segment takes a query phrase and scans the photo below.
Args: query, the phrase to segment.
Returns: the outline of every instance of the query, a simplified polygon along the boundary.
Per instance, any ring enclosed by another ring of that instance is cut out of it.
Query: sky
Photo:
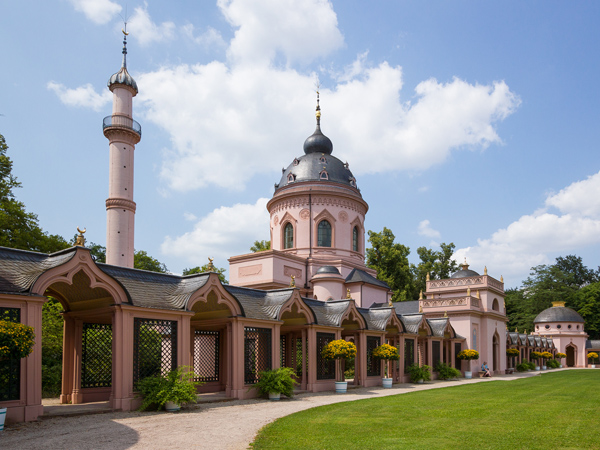
[[[314,131],[315,85],[320,84],[323,133],[333,141],[333,155],[348,162],[369,208],[364,226],[368,230],[392,229],[397,241],[411,248],[410,262],[418,263],[417,247],[454,242],[459,263],[466,257],[472,269],[505,280],[506,287],[518,287],[535,265],[553,263],[556,257],[576,253],[589,268],[600,265],[600,153],[597,148],[600,118],[599,1],[378,1],[268,0],[167,1],[57,0],[14,2],[0,1],[0,39],[4,66],[0,74],[0,133],[6,137],[14,173],[24,186],[15,193],[48,232],[71,238],[79,227],[87,227],[87,242],[106,243],[105,200],[108,194],[108,142],[102,133],[102,118],[111,114],[111,95],[105,83],[120,68],[123,18],[128,19],[128,70],[138,83],[139,93],[134,99],[134,118],[142,125],[142,138],[135,151],[136,249],[147,251],[175,273],[205,263],[210,255],[218,267],[227,267],[229,256],[247,253],[254,240],[270,239],[266,205],[284,168],[303,153],[303,141]]]

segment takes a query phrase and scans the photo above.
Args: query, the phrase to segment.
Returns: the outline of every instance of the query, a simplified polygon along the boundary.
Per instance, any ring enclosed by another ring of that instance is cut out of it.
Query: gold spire
[[[317,125],[321,126],[320,125],[321,112],[320,105],[320,94],[319,90],[320,86],[320,84],[317,80],[317,87],[316,91],[317,95],[316,117],[317,121]]]
[[[346,299],[350,299],[352,298],[351,295],[350,290],[351,289],[347,288],[346,297]]]
[[[431,273],[427,272],[426,277],[426,281],[430,281],[430,274]]]
[[[215,266],[213,264],[213,258],[208,257],[209,263],[207,267],[207,270],[210,272],[214,272],[215,270]]]
[[[500,280],[503,284],[504,282],[503,277],[501,274],[501,278]]]
[[[553,303],[552,301],[552,306],[555,307],[565,307],[565,303],[567,302],[561,301],[554,301]]]
[[[484,269],[484,275],[487,276],[488,275],[487,270],[487,266],[485,266]]]
[[[461,264],[461,269],[463,270],[467,270],[469,266],[467,262],[466,255],[464,258],[464,261],[462,265]]]
[[[470,296],[471,295],[471,291],[470,287],[468,287],[467,292],[467,296]]]
[[[294,288],[296,287],[295,280],[295,276],[293,275],[291,275],[290,282],[290,287]]]
[[[419,300],[423,300],[423,292],[422,290],[420,291]]]
[[[518,327],[515,327],[515,332],[519,333],[518,332]]]
[[[421,302],[419,305],[419,313],[423,313],[423,308]]]
[[[75,246],[80,246],[84,247],[85,245],[85,237],[82,235],[86,232],[86,228],[85,227],[82,231],[78,226],[77,229],[77,230],[79,233],[76,238]]]

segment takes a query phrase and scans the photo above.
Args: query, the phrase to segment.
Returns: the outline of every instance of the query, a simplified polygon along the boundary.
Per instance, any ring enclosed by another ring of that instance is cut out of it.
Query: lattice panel
[[[375,348],[381,345],[380,343],[381,341],[379,337],[367,336],[367,376],[381,376],[381,365],[380,360],[372,357],[372,353]]]
[[[177,321],[134,318],[134,385],[138,380],[150,376],[163,375],[177,368]]]
[[[194,335],[194,371],[198,376],[195,381],[209,382],[212,381],[219,381],[220,355],[220,331],[213,331],[195,330]]]
[[[287,348],[286,347],[287,342],[286,337],[285,335],[281,335],[280,338],[280,367],[287,367],[287,363],[286,352]]]
[[[0,361],[0,401],[16,400],[20,400],[20,382],[21,366],[19,358]],[[0,320],[16,323],[20,323],[20,308],[10,308],[2,307],[0,310]]]
[[[433,367],[434,369],[439,362],[440,362],[441,358],[441,346],[439,341],[433,341],[432,344],[432,359]]]
[[[462,350],[462,344],[460,343],[456,343],[454,344],[455,348],[455,359],[454,364],[455,362],[455,368],[460,369],[461,367],[461,363],[462,361],[457,357],[458,353]]]
[[[414,362],[414,340],[410,339],[405,339],[404,344],[404,372],[405,374],[409,372],[408,370],[409,366],[413,364]]]
[[[322,357],[321,353],[323,349],[327,344],[335,339],[335,333],[317,333],[317,380],[335,379],[335,360],[327,360]]]
[[[303,342],[301,337],[295,339],[294,350],[295,368],[296,376],[300,378],[302,377],[302,369],[303,347]]]
[[[108,387],[112,386],[112,324],[105,324],[83,323],[82,344],[81,388],[87,388]]]
[[[272,352],[271,348],[272,342],[272,329],[247,327],[245,329],[244,364],[244,378],[246,384],[255,384],[258,380],[258,376],[259,372],[272,369]]]

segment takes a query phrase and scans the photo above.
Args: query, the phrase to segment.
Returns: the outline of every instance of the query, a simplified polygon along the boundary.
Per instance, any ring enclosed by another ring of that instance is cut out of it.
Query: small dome
[[[137,95],[138,91],[137,84],[133,78],[128,72],[126,67],[122,67],[119,71],[111,76],[107,84],[110,90],[112,85],[119,84],[129,86],[133,88]]]
[[[574,310],[570,308],[564,306],[564,302],[557,302],[553,306],[544,310],[534,319],[534,323],[561,322],[574,322],[583,323],[585,322],[581,315]],[[558,306],[559,303],[563,306]]]
[[[333,266],[322,266],[317,270],[316,274],[332,274],[341,275],[337,268]]]
[[[465,278],[475,276],[479,276],[479,274],[472,270],[468,270],[469,266],[466,262],[466,258],[465,257],[465,261],[461,266],[461,270],[458,271],[451,275],[451,278]]]
[[[305,154],[314,153],[321,153],[329,155],[333,152],[333,145],[331,140],[321,132],[319,124],[314,133],[306,139],[303,146]]]

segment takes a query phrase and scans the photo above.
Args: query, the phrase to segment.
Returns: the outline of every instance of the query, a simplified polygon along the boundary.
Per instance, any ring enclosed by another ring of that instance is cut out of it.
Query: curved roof
[[[561,306],[554,306],[544,310],[534,319],[534,323],[559,322],[575,322],[584,323],[584,319],[574,310],[570,308]]]
[[[116,73],[112,75],[107,83],[109,89],[114,85],[118,84],[128,86],[134,90],[137,95],[138,89],[137,84],[131,75],[128,73],[127,68],[126,57],[127,53],[126,42],[126,38],[127,34],[124,35],[123,47],[122,54],[123,52],[123,57],[121,69]]]
[[[323,266],[318,269],[316,273],[317,274],[333,274],[340,275],[340,273],[338,269],[336,267],[328,265],[329,266]]]
[[[283,172],[280,181],[276,186],[277,189],[300,182],[314,181],[339,183],[356,189],[356,182],[352,173],[349,169],[347,163],[343,163],[337,158],[331,155],[320,153],[308,153],[294,160]]]
[[[461,266],[461,270],[458,271],[453,274],[452,274],[450,278],[464,278],[476,276],[479,276],[479,273],[469,269],[469,265],[467,263],[465,257],[465,261]]]

